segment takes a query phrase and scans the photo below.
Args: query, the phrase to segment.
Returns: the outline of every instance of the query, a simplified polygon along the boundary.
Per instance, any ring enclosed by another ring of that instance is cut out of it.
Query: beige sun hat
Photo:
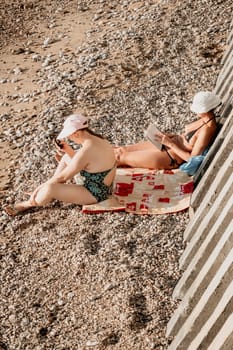
[[[62,130],[57,137],[58,140],[61,140],[73,134],[75,131],[83,129],[88,127],[88,120],[84,116],[75,114],[72,114],[66,119],[63,125],[63,129]]]
[[[221,104],[221,100],[215,93],[207,91],[200,91],[194,96],[192,104],[190,107],[191,111],[195,113],[205,113],[210,111],[215,108],[219,105]]]

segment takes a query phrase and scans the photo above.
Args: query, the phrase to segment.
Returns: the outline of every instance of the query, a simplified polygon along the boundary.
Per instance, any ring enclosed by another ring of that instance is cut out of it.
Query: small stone
[[[21,326],[23,327],[28,326],[30,322],[28,318],[23,318],[21,322]]]
[[[9,321],[14,324],[16,321],[16,316],[13,314],[9,316]]]
[[[47,336],[48,332],[48,328],[47,327],[43,327],[39,330],[39,334],[42,338],[43,337]]]
[[[41,60],[41,56],[38,54],[33,54],[32,56],[32,60],[36,62],[40,61]]]
[[[16,75],[17,75],[21,74],[23,70],[21,69],[23,68],[17,67],[13,69],[13,73]]]
[[[43,43],[43,46],[46,47],[53,42],[52,38],[49,37],[45,39]]]
[[[99,345],[99,341],[91,340],[90,340],[86,342],[86,346],[89,347],[98,346]]]
[[[25,53],[25,49],[21,47],[20,48],[16,48],[12,50],[12,54],[17,55],[24,53]]]

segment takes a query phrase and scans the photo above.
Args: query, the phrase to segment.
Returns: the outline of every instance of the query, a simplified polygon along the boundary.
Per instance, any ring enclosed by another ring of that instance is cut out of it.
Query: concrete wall
[[[215,92],[222,98],[223,102],[220,112],[222,127],[203,164],[194,178],[196,187],[191,200],[190,221],[183,236],[187,246],[180,259],[180,267],[183,271],[183,275],[173,291],[173,298],[181,300],[179,306],[168,323],[166,335],[174,338],[168,350],[233,350],[233,21],[227,42],[228,47],[222,60],[222,68],[216,83]]]

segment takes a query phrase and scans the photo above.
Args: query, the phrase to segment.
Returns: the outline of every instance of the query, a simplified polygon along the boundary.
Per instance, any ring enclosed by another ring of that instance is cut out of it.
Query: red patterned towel
[[[153,170],[138,168],[118,168],[114,184],[114,189],[113,196],[102,202],[92,205],[84,205],[82,211],[84,213],[95,213],[107,211],[124,211],[136,214],[164,214],[177,212],[188,208],[189,206],[191,193],[193,192],[193,178],[178,169],[170,171],[164,170]]]

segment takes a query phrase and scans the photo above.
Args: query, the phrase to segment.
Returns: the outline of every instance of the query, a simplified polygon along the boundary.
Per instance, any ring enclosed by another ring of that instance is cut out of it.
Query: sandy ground
[[[24,119],[25,114],[30,115],[34,115],[40,112],[43,106],[49,98],[49,94],[45,92],[38,94],[38,82],[37,73],[42,63],[36,60],[32,63],[28,53],[34,52],[35,56],[45,55],[47,51],[51,55],[57,57],[61,50],[68,50],[71,52],[75,52],[85,39],[85,33],[91,29],[91,18],[94,16],[92,12],[71,13],[67,12],[64,16],[64,11],[58,11],[52,23],[51,28],[48,28],[48,21],[46,20],[34,24],[26,40],[21,37],[12,44],[2,47],[0,58],[0,89],[1,113],[15,117],[9,123],[9,128],[14,123],[19,122]],[[7,169],[11,163],[12,165],[18,154],[17,148],[6,142],[1,142],[0,149],[0,188],[4,189],[8,179],[8,174]],[[26,102],[16,102],[12,96],[18,92],[25,95],[35,92],[35,97],[34,101]],[[55,40],[46,47],[43,42],[48,38],[59,38],[59,40]],[[0,126],[0,134],[2,131],[2,126]]]

